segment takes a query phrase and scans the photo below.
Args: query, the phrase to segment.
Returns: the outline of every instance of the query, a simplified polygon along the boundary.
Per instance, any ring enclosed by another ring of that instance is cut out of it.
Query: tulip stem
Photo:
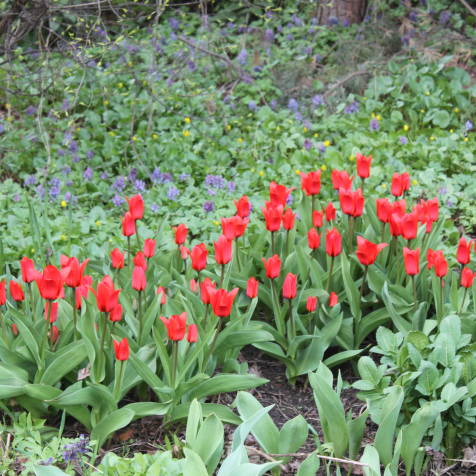
[[[103,323],[101,335],[100,340],[100,351],[101,359],[104,354],[104,349],[105,337],[107,325],[107,319],[108,321],[107,313],[105,312],[103,312]]]
[[[438,324],[440,324],[444,314],[443,307],[444,282],[443,277],[441,277],[440,280],[440,311],[438,316],[437,317]]]
[[[171,385],[172,389],[175,389],[175,384],[177,368],[178,354],[178,342],[180,341],[173,341],[172,346],[172,366],[171,381]]]
[[[77,312],[75,300],[75,294],[76,290],[75,288],[71,288],[72,301],[73,315],[73,332],[74,340],[76,340],[78,336],[77,335]]]
[[[352,248],[353,242],[354,224],[354,218],[353,216],[349,216],[349,253]]]
[[[316,195],[312,194],[311,197],[311,224],[312,222],[313,216],[315,209],[315,201]]]
[[[367,276],[368,270],[368,266],[365,266],[364,274],[362,280],[362,281],[360,289],[360,300],[361,302],[363,297],[364,291],[364,289]]]
[[[331,261],[330,268],[328,274],[328,278],[326,287],[326,291],[329,292],[331,281],[332,276],[333,272],[334,261],[335,257],[331,257]]]
[[[138,224],[139,220],[136,220],[136,236],[137,244],[139,251],[141,248],[140,237],[139,232],[139,228]]]
[[[222,288],[223,283],[225,274],[225,264],[222,264],[221,266],[221,270],[220,283],[219,287]]]
[[[238,272],[241,272],[241,267],[239,253],[239,240],[238,236],[235,240],[235,252],[237,264],[238,270]]]
[[[416,284],[415,275],[411,275],[412,284],[414,303],[414,311],[416,310],[417,304],[417,291]]]
[[[464,307],[464,305],[466,298],[468,290],[468,289],[466,286],[464,292],[463,297],[459,311],[459,313],[461,313]]]
[[[128,269],[132,268],[131,267],[131,249],[130,236],[127,236],[128,255]]]
[[[292,311],[292,300],[289,299],[288,302],[289,302],[288,315],[288,320],[290,323],[290,340],[294,339],[296,336],[296,330],[295,323]]]
[[[9,348],[8,343],[8,341],[6,335],[5,316],[0,310],[0,318],[2,330],[2,337],[5,344],[7,348]]]
[[[274,255],[275,253],[275,233],[273,230],[271,233],[271,254]]]
[[[125,365],[126,361],[124,360],[120,360],[119,362],[118,360],[116,365],[119,365],[119,370],[118,377],[115,382],[113,392],[113,397],[117,404],[118,403],[119,403],[122,384],[123,378],[124,377]]]
[[[384,222],[382,222],[381,233],[381,240],[379,241],[383,242],[384,241],[385,233],[385,227],[386,223]]]
[[[214,351],[217,339],[223,327],[223,317],[219,318],[218,325],[214,337],[203,362],[203,363],[205,367],[205,371],[209,360]]]
[[[31,284],[31,282],[29,282],[28,284],[27,282],[28,289],[29,293],[28,291],[29,297],[31,310],[32,316],[32,320],[35,320],[36,318],[34,311],[33,292]]]
[[[139,347],[141,346],[142,342],[143,325],[142,320],[142,292],[138,290],[138,310],[137,317],[139,322],[138,341]]]
[[[289,240],[290,230],[287,230],[286,233],[285,254],[286,256],[287,257],[289,253]]]

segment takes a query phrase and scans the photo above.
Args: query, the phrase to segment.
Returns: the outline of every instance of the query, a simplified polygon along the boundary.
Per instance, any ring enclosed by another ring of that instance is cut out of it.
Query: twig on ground
[[[468,4],[466,0],[459,0],[459,1],[472,15],[476,17],[476,10],[475,10]]]

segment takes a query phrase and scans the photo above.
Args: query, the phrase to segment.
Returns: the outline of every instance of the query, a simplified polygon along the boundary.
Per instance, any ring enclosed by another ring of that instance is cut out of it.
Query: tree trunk
[[[367,5],[367,0],[320,0],[317,12],[317,17],[318,23],[322,25],[327,24],[337,24],[346,25],[354,23],[360,23],[364,17]]]

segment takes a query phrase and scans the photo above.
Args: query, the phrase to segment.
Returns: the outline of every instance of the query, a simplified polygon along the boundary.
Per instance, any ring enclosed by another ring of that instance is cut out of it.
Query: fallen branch
[[[474,16],[476,17],[476,10],[475,10],[468,4],[466,0],[459,0],[462,5]]]
[[[355,77],[364,75],[368,75],[372,74],[368,71],[366,70],[362,70],[360,71],[355,71],[349,74],[335,84],[324,93],[324,97],[328,97],[332,95],[332,93],[341,87],[347,82]]]

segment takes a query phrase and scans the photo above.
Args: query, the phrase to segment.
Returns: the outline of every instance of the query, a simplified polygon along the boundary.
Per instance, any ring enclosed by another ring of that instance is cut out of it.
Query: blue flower
[[[272,43],[274,40],[274,33],[273,29],[266,29],[265,32],[264,37],[266,41]]]
[[[112,185],[112,188],[117,191],[121,193],[124,189],[126,185],[125,182],[125,178],[121,176],[118,176],[115,181]]]
[[[210,187],[218,189],[222,189],[226,186],[226,182],[224,178],[220,175],[212,175],[210,174],[205,177],[205,184]]]
[[[179,175],[178,179],[180,182],[184,182],[188,180],[190,178],[190,174],[184,173],[183,173]]]
[[[399,140],[402,145],[406,145],[408,143],[408,139],[404,136],[401,136],[400,135]]]
[[[249,101],[248,104],[248,108],[253,111],[255,111],[257,107],[257,105],[255,101]]]
[[[229,181],[227,185],[228,189],[229,192],[232,193],[236,190],[236,186],[235,182],[231,181]]]
[[[317,95],[313,96],[311,101],[314,106],[321,106],[325,104],[324,99],[322,95]]]
[[[178,197],[180,195],[180,191],[174,186],[170,186],[167,192],[167,196],[169,200],[175,201]]]
[[[473,129],[473,127],[474,127],[472,122],[470,121],[472,120],[467,120],[465,124],[466,131],[469,131]]]
[[[24,182],[25,186],[28,186],[35,185],[37,181],[36,176],[32,175],[31,175],[27,177]]]
[[[83,178],[87,180],[91,180],[93,176],[93,169],[92,171],[91,167],[87,167],[83,173]]]
[[[288,105],[287,107],[294,112],[297,112],[299,105],[296,99],[292,98],[288,100]]]
[[[151,211],[155,213],[159,210],[159,206],[155,203],[153,203],[150,207]]]
[[[304,142],[304,147],[306,150],[310,150],[312,147],[312,143],[309,139],[305,139]]]
[[[146,189],[146,185],[144,181],[140,180],[135,180],[134,185],[135,189],[139,192],[144,192]]]
[[[113,205],[114,205],[117,207],[121,206],[125,201],[120,195],[116,194],[115,194],[112,200]]]
[[[380,126],[378,119],[374,118],[373,117],[370,121],[369,127],[371,131],[378,131]]]
[[[347,114],[352,114],[358,111],[359,109],[359,105],[357,101],[355,101],[351,103],[344,108],[344,113]]]
[[[213,212],[215,207],[213,201],[205,201],[203,205],[203,210],[208,213]]]
[[[243,48],[238,55],[237,58],[238,63],[242,65],[242,66],[246,65],[247,61],[248,54],[246,49],[244,48]]]

